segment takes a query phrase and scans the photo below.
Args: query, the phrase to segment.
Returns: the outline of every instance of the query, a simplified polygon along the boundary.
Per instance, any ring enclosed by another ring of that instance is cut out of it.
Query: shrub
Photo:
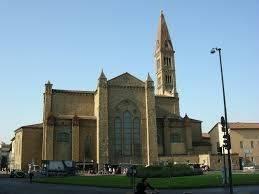
[[[200,175],[202,174],[202,170],[198,172],[197,170],[193,169],[188,165],[182,164],[175,164],[177,165],[163,166],[157,166],[141,167],[137,167],[137,177],[142,177],[159,178],[170,177],[185,176]]]

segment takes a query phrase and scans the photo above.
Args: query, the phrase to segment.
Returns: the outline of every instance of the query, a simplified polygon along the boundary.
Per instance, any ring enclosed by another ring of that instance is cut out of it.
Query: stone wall
[[[21,169],[24,170],[28,170],[28,163],[34,162],[34,164],[41,165],[42,157],[41,153],[42,147],[42,127],[41,129],[35,128],[25,128],[24,130],[23,128],[22,139],[22,154]]]
[[[253,162],[258,165],[259,163],[259,129],[243,129],[237,130],[239,129],[233,129],[235,130],[230,130],[231,144],[232,149],[231,150],[232,153],[238,153],[240,157],[242,157],[248,162]],[[243,145],[242,146],[244,147],[241,147],[240,143],[241,141]]]
[[[122,87],[114,85],[110,85],[108,88],[108,92],[109,122],[109,152],[111,157],[114,156],[114,121],[116,117],[123,118],[123,113],[128,110],[131,114],[133,118],[138,116],[140,119],[140,127],[141,149],[142,147],[141,154],[143,159],[146,158],[146,123],[145,100],[145,92],[144,87]],[[124,164],[130,162],[129,158],[124,158]],[[140,163],[139,158],[134,158],[135,162],[131,159],[132,162]],[[109,159],[115,162],[113,157]],[[123,160],[121,156],[119,160]]]
[[[80,132],[79,139],[79,161],[82,161],[87,160],[85,161],[97,160],[96,156],[97,152],[96,143],[97,145],[96,128],[96,120],[85,120],[81,119],[79,123],[79,134]]]
[[[23,141],[23,131],[20,129],[15,132],[15,140],[14,145],[15,149],[13,150],[15,150],[14,155],[14,169],[21,169],[22,167],[22,149],[23,143],[22,145]]]
[[[104,163],[108,163],[109,155],[108,150],[109,152],[108,135],[108,93],[107,80],[103,73],[99,78],[97,90],[95,94],[94,101],[95,99],[94,110],[96,118],[96,142],[97,140],[96,147],[97,147],[96,160],[99,165],[100,168],[102,168]]]
[[[156,112],[157,117],[163,117],[171,114],[180,115],[179,108],[179,99],[174,97],[164,96],[155,96]]]
[[[147,140],[147,164],[150,165],[154,164],[158,162],[158,155],[157,136],[156,111],[155,103],[154,84],[149,75],[145,83],[145,94],[146,114],[146,120],[147,136],[146,134]]]
[[[94,114],[94,93],[89,93],[85,92],[80,93],[74,92],[58,92],[58,90],[53,90],[52,99],[52,113],[57,116],[60,115],[73,115],[77,114],[79,116],[93,116]]]
[[[200,155],[200,164],[207,164],[210,168],[212,170],[221,170],[223,167],[224,159],[223,161],[223,156],[217,155]],[[241,169],[240,168],[239,162],[239,158],[238,154],[232,154],[231,157],[232,165],[232,169],[237,170]],[[227,155],[225,155],[226,164],[228,167],[228,159]]]
[[[72,120],[68,119],[57,119],[55,122],[54,132],[53,145],[53,159],[56,160],[72,160]]]
[[[172,155],[177,154],[185,154],[186,152],[186,146],[184,142],[182,143],[170,143],[171,149],[171,153]]]
[[[190,119],[190,127],[192,130],[192,141],[194,142],[198,142],[202,141],[202,135],[201,126],[201,122],[196,122],[191,120],[193,119]]]
[[[204,146],[205,145],[201,146],[193,146],[193,153],[196,154],[210,154],[211,152],[211,146],[210,145]]]
[[[218,125],[216,125],[210,130],[209,135],[210,135],[211,149],[211,153],[213,154],[217,154],[217,150],[218,144],[220,147],[220,141],[219,136]]]

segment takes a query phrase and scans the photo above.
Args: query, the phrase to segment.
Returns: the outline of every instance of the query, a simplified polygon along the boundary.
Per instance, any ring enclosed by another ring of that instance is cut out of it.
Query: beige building
[[[247,123],[238,122],[234,123],[229,123],[229,132],[231,140],[231,153],[234,154],[238,154],[240,158],[240,163],[254,163],[255,165],[259,165],[259,123]],[[223,145],[223,133],[221,129],[221,124],[217,123],[210,131],[209,133],[211,138],[210,138],[212,149],[212,154],[216,154],[217,152],[217,148],[218,146],[222,147]]]
[[[10,155],[10,169],[27,169],[28,167],[28,163],[31,163],[40,164],[42,159],[41,155],[42,145],[42,124],[37,124],[35,125],[30,125],[21,127],[16,130],[15,131],[15,136],[11,141],[12,149]]]
[[[52,84],[49,82],[45,85],[43,121],[42,128],[35,130],[32,129],[30,134],[36,141],[37,147],[34,146],[29,137],[23,135],[25,131],[24,127],[17,131],[15,137],[15,148],[20,149],[17,159],[21,165],[25,159],[32,160],[38,158],[41,152],[41,160],[63,160],[86,161],[95,160],[101,166],[105,163],[111,163],[116,164],[123,163],[154,164],[158,162],[160,157],[170,157],[178,155],[190,155],[210,152],[210,143],[202,138],[201,121],[189,118],[187,115],[181,118],[179,107],[179,98],[176,85],[175,64],[175,53],[163,13],[161,13],[157,35],[155,52],[154,54],[157,79],[155,92],[154,82],[148,74],[146,80],[141,80],[127,72],[108,80],[103,72],[99,75],[96,91],[81,91],[54,89]],[[31,151],[25,151],[29,141],[30,143],[29,147],[35,147],[34,149],[38,149],[35,157]],[[32,153],[29,158],[23,156],[24,151]],[[42,147],[38,144],[42,141]],[[39,137],[41,133],[43,137]]]

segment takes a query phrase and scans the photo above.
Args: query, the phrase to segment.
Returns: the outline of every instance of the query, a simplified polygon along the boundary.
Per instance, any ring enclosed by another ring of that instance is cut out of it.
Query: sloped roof
[[[27,125],[20,127],[13,132],[17,132],[18,130],[31,128],[38,129],[43,129],[43,123],[39,123],[37,124]]]
[[[108,85],[119,86],[129,86],[144,87],[145,85],[145,83],[141,80],[127,72],[125,73],[124,73],[109,80],[108,81]]]
[[[228,122],[228,127],[229,125],[230,130],[234,130],[249,129],[259,129],[259,123],[255,123],[241,122]],[[220,122],[219,122],[217,123],[213,126],[213,128],[207,133],[211,133],[212,130],[218,125],[220,125]]]
[[[210,138],[210,137],[209,133],[202,133],[202,138]]]
[[[156,49],[162,50],[164,49],[168,49],[172,51],[173,51],[173,47],[170,36],[168,29],[163,12],[161,11],[158,28],[157,35],[156,45]]]
[[[43,128],[43,123],[37,123],[39,124],[35,124],[23,126],[20,128]]]
[[[228,123],[229,127],[231,130],[236,129],[259,129],[259,123],[253,123],[237,122],[231,122],[233,123]]]
[[[64,93],[79,94],[93,94],[96,92],[94,91],[88,91],[74,90],[68,90],[56,89],[52,89],[52,92],[55,93]]]

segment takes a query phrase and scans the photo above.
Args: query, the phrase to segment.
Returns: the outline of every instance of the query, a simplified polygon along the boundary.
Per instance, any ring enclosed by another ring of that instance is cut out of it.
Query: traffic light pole
[[[225,96],[224,82],[223,73],[222,63],[221,56],[221,48],[217,48],[217,49],[219,52],[220,65],[221,73],[222,88],[223,92],[224,109],[225,119],[225,134],[227,138],[228,136],[228,144],[227,149],[228,159],[229,181],[230,194],[233,194],[232,176],[232,167],[230,153],[231,146],[230,146],[231,144],[228,131],[229,127],[228,129],[227,114],[227,112]]]
[[[221,152],[223,158],[224,176],[224,185],[226,188],[227,184],[227,178],[226,163],[225,148],[223,144],[221,148],[222,149]],[[223,116],[222,115],[221,120],[222,131],[224,135],[223,137],[224,137],[226,133],[225,126],[225,120]]]
[[[225,150],[223,145],[222,147],[223,161],[224,165],[223,163],[224,167],[224,185],[226,188],[227,184],[227,174],[226,167],[226,163]]]

